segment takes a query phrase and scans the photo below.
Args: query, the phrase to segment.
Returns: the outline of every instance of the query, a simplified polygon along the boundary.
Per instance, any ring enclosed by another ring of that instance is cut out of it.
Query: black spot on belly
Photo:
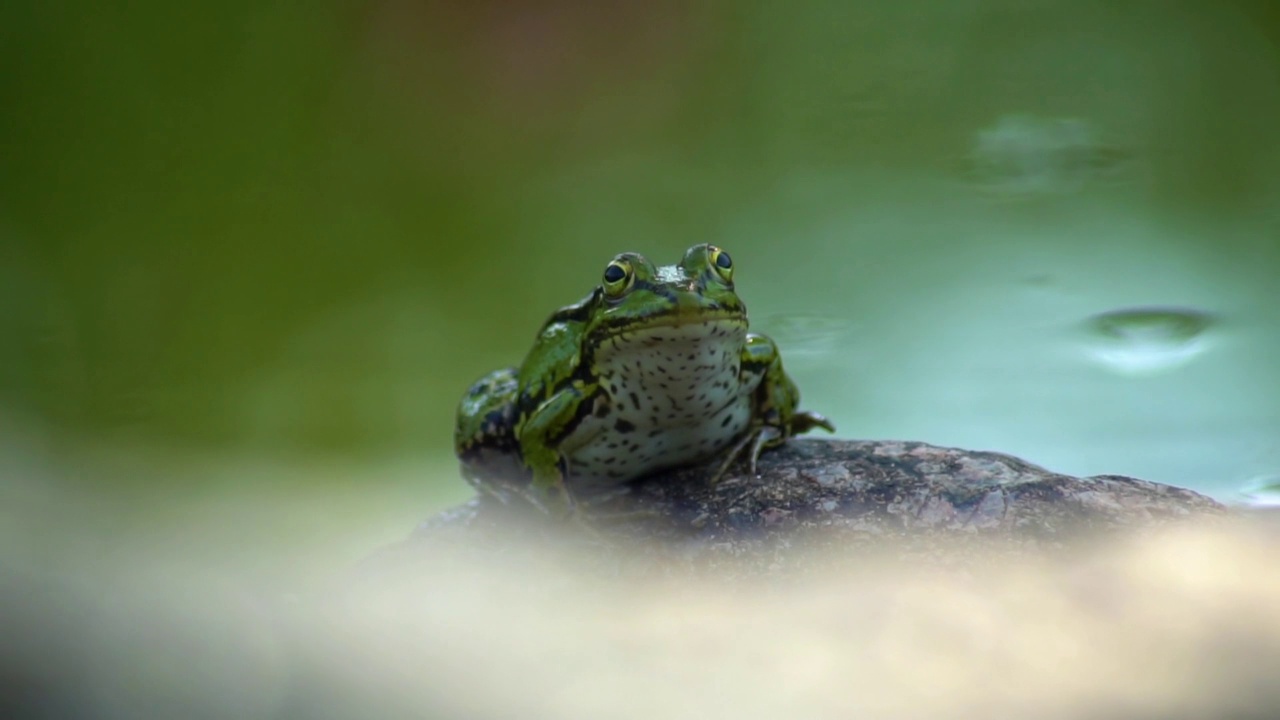
[[[636,393],[630,391],[629,396],[633,403],[633,405],[638,411],[641,407],[641,404]]]
[[[726,414],[720,425],[722,428],[727,426],[733,419],[733,414]]]
[[[620,417],[616,422],[614,427],[617,432],[624,433],[629,433],[635,430],[635,426],[630,422]]]

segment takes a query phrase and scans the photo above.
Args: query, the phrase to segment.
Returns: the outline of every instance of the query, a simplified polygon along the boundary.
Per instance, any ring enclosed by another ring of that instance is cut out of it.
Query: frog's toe
[[[569,520],[578,512],[577,503],[575,499],[562,482],[558,481],[552,484],[543,485],[535,482],[521,493],[525,501],[544,514],[558,520]]]
[[[762,426],[755,434],[755,438],[749,456],[749,467],[751,476],[754,477],[758,476],[757,467],[758,459],[765,447],[774,444],[783,438],[783,433],[779,428],[772,426]]]
[[[793,417],[791,423],[791,434],[797,435],[806,433],[815,428],[822,428],[831,433],[835,433],[835,427],[831,421],[821,414],[808,411],[799,411]]]
[[[727,451],[724,459],[713,474],[708,480],[708,484],[714,486],[721,480],[733,463],[752,440],[755,436],[755,432],[748,432]]]

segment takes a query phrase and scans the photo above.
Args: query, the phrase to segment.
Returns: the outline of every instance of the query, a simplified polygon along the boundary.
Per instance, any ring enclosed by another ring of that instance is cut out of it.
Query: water
[[[23,703],[70,716],[202,715],[293,716],[303,707],[465,708],[550,716],[685,713],[702,699],[746,698],[744,713],[860,715],[921,714],[921,676],[954,716],[971,696],[989,717],[992,701],[1095,711],[1107,700],[1163,716],[1216,704],[1256,702],[1274,661],[1275,547],[1259,535],[1163,534],[1044,564],[994,562],[985,573],[931,572],[929,562],[844,562],[809,582],[745,586],[665,580],[617,589],[558,549],[448,555],[405,572],[400,593],[362,593],[343,572],[435,511],[469,497],[450,450],[456,401],[477,376],[519,361],[551,310],[585,295],[614,254],[630,249],[671,264],[693,243],[711,241],[729,250],[754,329],[773,335],[809,409],[831,416],[843,437],[904,439],[1014,454],[1066,474],[1124,473],[1266,508],[1280,500],[1280,5],[1272,1],[1079,3],[1066,0],[571,2],[73,3],[0,3],[0,607],[0,664]],[[731,692],[669,682],[672,658]]]
[[[454,403],[471,379],[518,360],[548,313],[586,293],[613,254],[630,249],[672,263],[690,243],[712,241],[732,251],[756,329],[775,335],[810,407],[834,418],[844,436],[903,438],[1013,453],[1069,474],[1120,473],[1186,486],[1229,500],[1280,469],[1280,334],[1275,278],[1280,274],[1280,26],[1266,3],[1098,6],[990,1],[960,5],[813,3],[783,11],[765,2],[606,10],[577,4],[467,10],[373,2],[361,13],[207,6],[195,21],[156,3],[92,10],[95,21],[69,25],[38,6],[4,9],[0,25],[15,29],[0,58],[11,97],[0,130],[10,149],[0,185],[5,346],[0,409],[37,420],[58,448],[117,446],[206,456],[286,453],[303,459],[429,456],[448,461]],[[461,482],[446,474],[421,480],[446,491]]]

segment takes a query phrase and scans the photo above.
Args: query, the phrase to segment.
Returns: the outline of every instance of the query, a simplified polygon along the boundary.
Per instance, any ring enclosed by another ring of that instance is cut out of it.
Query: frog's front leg
[[[740,453],[750,444],[749,460],[751,474],[755,476],[758,457],[763,450],[780,444],[790,437],[804,433],[819,427],[834,433],[834,425],[821,414],[798,409],[800,398],[799,390],[783,369],[781,358],[776,344],[766,336],[749,333],[741,355],[741,376],[758,375],[760,379],[754,397],[751,429],[730,451],[726,459],[713,478],[718,479]]]
[[[473,384],[460,401],[455,424],[454,446],[464,479],[479,492],[505,504],[513,497],[522,497],[527,494],[527,479],[519,460],[515,434],[517,414],[518,376],[516,368],[506,368],[491,372]]]
[[[576,512],[576,504],[565,482],[567,441],[585,415],[590,411],[599,386],[576,382],[557,392],[532,411],[518,426],[516,432],[523,462],[531,475],[530,500],[551,516],[566,517]],[[573,437],[574,447],[590,438]]]
[[[779,351],[775,343],[765,336],[752,333],[748,335],[742,354],[742,367],[744,371],[752,370],[763,374],[757,390],[754,417],[758,423],[775,431],[775,436],[764,443],[765,447],[775,446],[791,436],[802,434],[819,427],[834,433],[834,426],[823,416],[817,413],[799,410],[800,393],[795,384],[784,371]]]

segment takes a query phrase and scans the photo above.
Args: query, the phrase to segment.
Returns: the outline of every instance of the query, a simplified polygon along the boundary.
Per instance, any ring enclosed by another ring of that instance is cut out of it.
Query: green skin
[[[690,247],[678,265],[659,268],[634,252],[618,255],[606,268],[601,284],[582,300],[557,311],[547,320],[521,367],[495,371],[475,383],[463,397],[458,410],[454,445],[466,479],[480,491],[505,501],[518,496],[554,516],[573,514],[580,506],[579,496],[617,487],[649,472],[726,455],[714,481],[747,446],[753,474],[759,452],[816,427],[835,430],[822,415],[798,410],[799,391],[783,369],[776,345],[764,336],[747,332],[746,308],[733,289],[733,263],[724,251],[706,244]]]

